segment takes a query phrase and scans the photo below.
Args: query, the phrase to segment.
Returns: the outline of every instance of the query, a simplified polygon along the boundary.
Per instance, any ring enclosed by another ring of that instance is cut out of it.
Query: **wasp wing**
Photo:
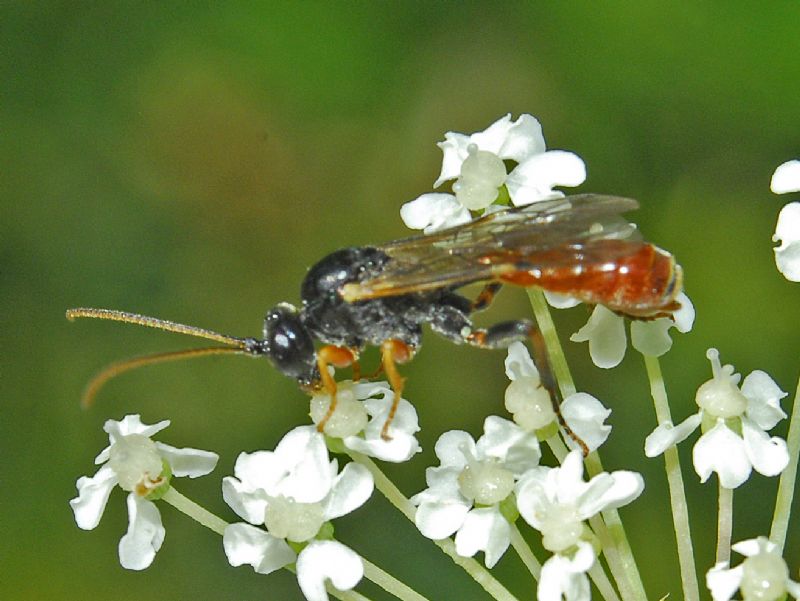
[[[379,247],[390,258],[378,276],[356,283],[347,284],[342,291],[343,298],[349,302],[443,288],[452,288],[474,282],[497,279],[500,275],[521,269],[556,267],[574,263],[578,255],[583,262],[609,261],[617,257],[593,252],[591,242],[606,239],[629,240],[633,243],[639,240],[637,229],[621,217],[621,213],[638,208],[636,200],[614,196],[582,194],[494,212],[471,222],[427,235],[421,235],[395,241]],[[625,255],[623,243],[618,252]]]

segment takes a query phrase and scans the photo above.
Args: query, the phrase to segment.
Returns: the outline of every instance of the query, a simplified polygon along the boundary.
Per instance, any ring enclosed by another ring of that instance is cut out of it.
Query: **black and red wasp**
[[[134,358],[110,366],[92,380],[83,399],[90,400],[106,380],[133,367],[192,356],[230,352],[267,357],[280,372],[297,380],[301,387],[310,391],[324,389],[332,396],[328,413],[318,426],[321,432],[336,406],[336,384],[327,366],[353,366],[357,379],[359,354],[366,346],[380,346],[382,366],[395,393],[394,404],[381,434],[390,439],[390,426],[404,383],[395,365],[409,360],[421,345],[423,324],[454,343],[484,348],[502,348],[517,340],[533,339],[534,356],[554,404],[558,403],[540,333],[534,323],[524,319],[502,322],[487,328],[475,328],[470,315],[487,307],[504,283],[567,294],[589,304],[602,304],[617,313],[641,320],[665,316],[679,308],[676,298],[682,287],[682,272],[671,254],[641,239],[636,228],[620,215],[639,206],[635,200],[613,196],[584,194],[498,211],[465,224],[426,235],[418,235],[378,246],[350,247],[333,252],[311,267],[302,282],[300,308],[281,302],[265,315],[262,338],[239,338],[173,322],[121,311],[81,308],[67,310],[67,318],[88,317],[127,322],[214,340],[225,345]],[[457,289],[472,283],[486,284],[474,301],[459,294]]]

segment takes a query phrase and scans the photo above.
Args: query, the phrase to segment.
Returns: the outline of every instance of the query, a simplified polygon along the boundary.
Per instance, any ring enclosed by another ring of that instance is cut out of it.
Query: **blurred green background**
[[[295,578],[286,571],[267,577],[227,566],[219,539],[163,505],[167,539],[152,568],[140,574],[119,567],[115,548],[127,525],[122,491],[115,490],[99,528],[89,533],[77,529],[68,504],[77,476],[94,473],[93,457],[104,446],[103,421],[138,411],[146,422],[173,419],[162,441],[220,452],[220,466],[209,478],[179,482],[179,489],[230,520],[218,488],[240,451],[271,448],[287,430],[306,420],[307,398],[265,362],[221,357],[147,368],[112,381],[89,412],[77,406],[83,384],[101,365],[130,355],[184,348],[196,341],[121,324],[65,321],[64,308],[85,305],[131,310],[241,335],[258,335],[265,311],[280,299],[296,303],[305,269],[332,249],[407,236],[398,212],[400,204],[430,190],[442,157],[435,144],[446,131],[479,131],[505,113],[529,112],[541,119],[549,147],[573,150],[585,159],[590,175],[580,190],[633,196],[643,203],[635,219],[648,238],[673,251],[686,270],[686,286],[699,314],[693,333],[679,337],[663,365],[676,420],[693,412],[694,390],[711,375],[704,349],[714,346],[743,373],[765,368],[792,397],[797,380],[800,288],[785,281],[774,268],[771,237],[779,208],[791,199],[770,194],[769,179],[776,165],[800,155],[800,3],[742,3],[415,3],[123,3],[19,2],[0,7],[2,193],[0,303],[2,322],[2,526],[0,596],[5,599],[299,599]],[[606,468],[642,470],[649,484],[641,501],[622,511],[652,598],[680,598],[662,461],[643,458],[643,438],[655,424],[641,358],[632,353],[611,373],[591,366],[586,347],[566,341],[587,316],[579,307],[556,315],[579,387],[612,405],[615,430],[604,454]],[[432,445],[443,430],[458,428],[478,434],[487,413],[503,414],[503,354],[457,348],[428,335],[424,349],[408,367],[407,396],[419,410],[425,452],[409,464],[385,468],[408,495],[424,487],[423,467],[433,463]],[[376,494],[368,508],[336,522],[339,538],[434,600],[484,598],[483,593]],[[735,540],[767,533],[776,482],[756,475],[735,494]],[[700,571],[713,563],[715,483],[701,488],[691,470],[686,475]],[[521,599],[534,596],[517,557],[509,551],[495,571]],[[529,314],[524,293],[507,289],[485,319],[500,320]],[[800,528],[792,528],[788,550],[795,579],[800,558]]]

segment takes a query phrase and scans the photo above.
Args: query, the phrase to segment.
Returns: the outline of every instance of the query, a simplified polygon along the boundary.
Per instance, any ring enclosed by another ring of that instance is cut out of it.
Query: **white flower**
[[[627,343],[623,317],[598,304],[587,323],[577,332],[569,338],[574,342],[589,342],[590,355],[596,366],[603,368],[614,368],[624,359]],[[683,333],[690,331],[694,323],[695,313],[693,305],[685,293],[680,293],[676,299],[681,305],[671,318],[664,317],[652,320],[631,320],[631,342],[633,347],[644,355],[660,357],[671,348],[672,341],[667,331],[672,327]]]
[[[800,203],[794,202],[784,206],[780,213],[773,238],[773,242],[782,242],[779,246],[774,249],[777,268],[789,281],[800,282]],[[800,161],[794,160],[783,163],[775,170],[771,182],[771,189],[775,194],[780,194],[800,191]]]
[[[508,113],[483,131],[468,135],[447,131],[444,141],[438,144],[443,151],[442,170],[433,187],[438,187],[447,181],[456,180],[453,184],[455,195],[439,193],[425,194],[403,206],[400,215],[409,228],[422,229],[427,233],[467,222],[471,219],[470,210],[486,209],[498,198],[501,188],[505,187],[512,203],[518,207],[538,201],[563,197],[563,193],[553,190],[555,186],[577,186],[585,180],[586,172],[584,163],[576,154],[563,151],[547,151],[540,123],[532,115],[522,114],[515,122]],[[503,160],[513,160],[517,164],[508,174]]]
[[[541,433],[544,437],[548,434],[542,430],[557,427],[557,419],[549,393],[541,383],[540,375],[523,343],[515,342],[509,346],[505,363],[506,375],[512,381],[505,391],[505,405],[507,410],[512,413],[514,422],[527,431]],[[561,414],[574,433],[586,444],[590,451],[596,450],[609,436],[612,427],[603,423],[612,411],[603,406],[601,402],[587,393],[575,393],[564,399],[560,406]],[[576,442],[567,436],[566,441],[572,448],[576,448]]]
[[[335,588],[346,590],[354,587],[363,576],[363,564],[355,552],[338,542],[329,540],[327,522],[357,509],[371,496],[374,485],[372,475],[361,465],[349,463],[339,473],[336,460],[330,461],[323,435],[312,426],[303,426],[290,431],[279,443],[274,452],[264,451],[240,454],[234,467],[235,477],[223,478],[223,497],[228,505],[248,523],[231,524],[225,530],[222,542],[231,566],[250,564],[257,572],[266,574],[296,561],[298,582],[305,597],[311,601],[326,601],[325,581],[329,580]],[[287,541],[304,546],[298,556]]]
[[[649,458],[658,455],[671,446],[684,440],[702,423],[703,434],[693,448],[694,467],[702,482],[706,482],[712,472],[717,472],[722,487],[735,488],[745,482],[753,469],[766,476],[775,476],[782,472],[789,460],[786,442],[778,437],[769,437],[766,432],[787,416],[780,407],[780,399],[787,396],[765,372],[757,370],[747,376],[741,386],[737,386],[741,377],[731,365],[721,366],[718,351],[712,348],[706,353],[712,365],[713,378],[700,386],[695,397],[700,410],[676,426],[669,422],[661,424],[646,438],[645,453]]]
[[[436,443],[435,450],[441,466],[426,468],[427,488],[410,499],[418,507],[415,517],[415,523],[423,535],[434,540],[444,539],[455,533],[456,550],[459,555],[471,557],[481,550],[485,552],[485,565],[491,568],[500,559],[510,543],[511,528],[501,510],[501,504],[512,495],[517,478],[530,468],[537,465],[541,455],[537,438],[510,421],[491,415],[484,421],[484,434],[476,443],[468,433],[461,431],[445,432]]]
[[[595,558],[593,545],[595,538],[584,521],[606,509],[616,508],[631,502],[640,495],[644,487],[643,479],[638,473],[625,471],[598,474],[588,482],[584,482],[582,456],[578,450],[573,450],[566,457],[561,467],[553,468],[541,466],[532,469],[522,476],[516,487],[517,505],[522,518],[543,535],[542,546],[554,554],[543,566],[537,594],[539,601],[561,600],[563,594],[569,600],[589,600],[589,587],[585,572],[593,565]]]
[[[415,434],[420,430],[416,410],[407,400],[401,399],[389,429],[390,440],[382,438],[381,433],[393,403],[394,393],[387,382],[353,382],[349,380],[337,383],[337,407],[324,427],[324,433],[329,436],[341,439],[347,448],[388,462],[402,462],[408,460],[421,450]],[[323,390],[312,397],[310,414],[314,423],[319,423],[326,414],[330,403],[330,395]]]
[[[150,499],[160,498],[168,489],[171,476],[188,476],[192,478],[207,474],[213,470],[219,457],[214,453],[190,448],[179,449],[149,438],[170,425],[170,421],[165,420],[153,425],[143,425],[139,415],[127,415],[121,421],[107,420],[103,428],[109,436],[109,445],[95,459],[95,464],[105,464],[91,477],[81,477],[77,482],[78,496],[70,501],[78,527],[87,530],[94,529],[99,523],[112,489],[118,485],[129,494],[127,500],[129,523],[127,532],[120,541],[118,552],[121,565],[126,569],[143,570],[151,564],[164,539],[165,533],[158,510]]]
[[[788,594],[796,599],[800,599],[800,583],[794,581],[789,578],[789,571],[785,562],[777,551],[777,546],[764,537],[755,538],[734,544],[732,549],[747,558],[738,567],[730,569],[728,562],[720,562],[706,573],[706,583],[714,601],[729,601],[739,589],[745,601],[776,601],[782,599]]]

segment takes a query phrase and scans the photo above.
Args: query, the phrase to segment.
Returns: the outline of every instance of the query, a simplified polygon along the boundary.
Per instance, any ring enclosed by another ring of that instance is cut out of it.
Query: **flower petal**
[[[669,422],[662,423],[645,439],[645,455],[648,457],[654,457],[663,453],[666,449],[683,441],[700,425],[702,418],[699,412],[692,415],[676,426]]]
[[[494,459],[499,461],[503,467],[518,475],[538,464],[541,454],[539,443],[535,434],[525,431],[513,422],[496,416],[488,416],[484,422],[484,434],[476,443],[477,456],[481,459]]]
[[[435,453],[440,462],[442,467],[449,467],[462,468],[467,465],[467,457],[474,457],[476,453],[476,448],[474,440],[467,432],[456,430],[444,432],[435,443]]]
[[[381,386],[368,389],[360,389],[361,384],[356,384],[353,389],[357,399],[365,399],[364,405],[371,418],[363,432],[363,438],[359,436],[346,437],[343,441],[348,448],[382,460],[397,463],[407,461],[421,450],[415,434],[420,430],[417,413],[413,405],[404,399],[401,399],[389,430],[391,439],[387,441],[381,435],[384,424],[391,410],[394,394],[385,382],[378,382]],[[383,396],[373,398],[377,393]]]
[[[472,219],[470,212],[458,201],[454,195],[442,193],[426,193],[417,198],[402,205],[400,212],[401,218],[408,228],[415,229],[422,229],[427,234],[443,229],[467,223]]]
[[[572,430],[588,447],[590,451],[596,450],[608,437],[612,429],[610,425],[604,424],[605,419],[611,414],[611,410],[604,407],[598,399],[586,393],[581,392],[570,395],[562,402],[560,407],[562,416]],[[566,442],[571,449],[577,448],[577,443],[567,436]]]
[[[283,539],[276,538],[262,529],[243,523],[237,523],[226,526],[223,537],[223,547],[229,562],[232,566],[236,567],[246,564],[252,566],[257,573],[268,574],[294,562],[296,554]]]
[[[583,160],[573,153],[559,150],[554,150],[534,155],[518,165],[507,177],[506,186],[514,206],[521,206],[543,200],[563,197],[563,193],[552,189],[556,186],[576,186],[582,184],[586,177],[586,169]]]
[[[742,433],[744,441],[744,447],[748,457],[755,470],[765,476],[775,476],[781,473],[789,463],[789,454],[786,441],[778,437],[770,437],[761,429],[747,418],[742,417]]]
[[[541,466],[530,470],[521,477],[516,487],[517,507],[524,520],[534,528],[541,531],[548,509],[555,501],[556,491],[550,485],[551,476],[554,468]]]
[[[280,494],[302,503],[313,503],[321,501],[330,491],[336,470],[332,468],[324,437],[314,426],[300,426],[285,435],[275,449],[275,459],[284,472],[275,492],[269,491],[273,495]]]
[[[679,332],[684,333],[691,331],[696,315],[695,309],[693,304],[687,295],[683,291],[675,298],[680,305],[680,308],[673,313],[674,325]]]
[[[606,369],[616,367],[623,359],[627,343],[623,318],[615,314],[599,304],[594,310],[587,324],[569,338],[574,342],[589,342],[589,349],[592,360],[596,366]]]
[[[474,509],[469,512],[457,533],[455,539],[456,552],[463,557],[472,557],[479,551],[485,551],[485,566],[491,569],[499,560],[505,552],[510,544],[511,528],[508,522],[501,514],[497,506]]]
[[[578,305],[582,302],[574,297],[568,295],[551,292],[544,290],[543,292],[546,300],[550,306],[559,309],[567,309]]]
[[[216,453],[192,448],[177,448],[156,441],[156,445],[163,457],[167,459],[174,476],[180,477],[187,476],[194,478],[207,474],[214,470],[218,461],[219,457]]]
[[[116,474],[108,465],[101,467],[93,477],[80,477],[77,482],[78,497],[72,499],[69,503],[73,510],[78,527],[85,530],[94,529],[99,523],[111,492],[118,482]]]
[[[365,466],[354,463],[348,463],[337,476],[334,481],[331,491],[324,503],[324,516],[327,521],[351,512],[365,503],[372,494],[374,487],[373,476]]]
[[[458,178],[460,174],[462,165],[468,154],[467,149],[471,142],[470,136],[455,132],[446,132],[444,141],[437,143],[437,145],[443,152],[443,159],[442,168],[439,176],[432,186],[437,188],[446,181]],[[506,115],[509,120],[511,115]]]
[[[122,567],[132,570],[142,570],[150,566],[165,537],[165,529],[163,528],[159,512],[154,503],[146,500],[134,493],[130,493],[127,498],[129,525],[127,532],[119,542],[119,557]]]
[[[515,122],[509,124],[510,114],[496,122],[484,131],[471,136],[471,142],[477,144],[480,149],[492,151],[502,159],[511,159],[520,164],[532,156],[546,152],[546,146],[540,122],[530,114],[521,114]]]
[[[591,597],[589,581],[585,573],[594,563],[594,554],[589,543],[580,543],[578,551],[572,559],[568,557],[556,554],[549,558],[542,567],[537,592],[537,601],[543,601],[589,601]]]
[[[507,356],[504,363],[505,367],[505,372],[508,378],[513,381],[522,377],[539,377],[539,373],[526,347],[522,342],[517,341],[508,346],[507,352]]]
[[[713,601],[730,601],[738,589],[741,583],[743,574],[743,566],[740,565],[733,569],[728,569],[728,562],[719,562],[706,573],[706,585],[711,593]]]
[[[800,161],[796,160],[790,160],[777,167],[771,179],[771,189],[773,193],[780,194],[800,191]]]
[[[780,245],[774,249],[776,265],[779,271],[789,280],[795,282],[800,281],[800,203],[794,202],[784,206],[779,215],[773,240],[775,242],[781,241]]]
[[[339,542],[333,541],[313,541],[300,552],[296,562],[298,583],[304,595],[308,601],[328,601],[328,595],[325,588],[325,581],[329,580],[334,587],[341,591],[352,589],[362,579],[364,571],[363,563],[359,555]]]
[[[239,516],[252,524],[259,525],[264,524],[265,517],[265,513],[268,503],[268,494],[264,489],[258,488],[251,489],[235,478],[231,477],[224,477],[222,483],[223,499]]]
[[[741,391],[748,400],[746,412],[747,417],[751,419],[763,430],[770,430],[782,419],[786,418],[787,414],[783,411],[780,405],[780,400],[788,395],[782,391],[770,376],[761,370],[755,370],[746,377],[741,387]]]
[[[419,504],[415,514],[415,524],[424,536],[433,540],[439,540],[449,537],[461,527],[471,507],[471,503],[464,501],[460,502],[452,501],[426,501]]]
[[[583,519],[587,519],[606,509],[614,509],[626,505],[640,496],[644,489],[644,480],[640,474],[632,471],[619,470],[609,473],[601,473],[595,476],[589,481],[587,489],[576,501],[579,515]]]
[[[103,430],[109,434],[109,444],[95,459],[95,463],[99,464],[108,460],[111,446],[117,438],[133,434],[137,434],[148,437],[151,437],[170,425],[170,420],[164,420],[152,425],[148,425],[141,422],[140,415],[136,414],[125,415],[121,421],[111,420],[107,420],[104,425]]]
[[[693,461],[696,472],[700,477],[701,481],[706,483],[712,472],[717,472],[721,486],[728,488],[736,488],[747,480],[752,470],[752,466],[745,450],[744,441],[726,426],[723,420],[718,420],[717,424],[710,430],[703,434],[693,448]]]
[[[659,318],[651,321],[646,321],[634,320],[631,324],[631,345],[637,350],[644,355],[654,357],[659,357],[666,353],[672,347],[672,340],[667,331],[675,324],[670,318]]]
[[[771,553],[775,552],[778,548],[776,544],[771,542],[765,537],[761,536],[756,538],[740,541],[732,545],[732,549],[736,552],[746,557],[751,557],[762,552]]]

